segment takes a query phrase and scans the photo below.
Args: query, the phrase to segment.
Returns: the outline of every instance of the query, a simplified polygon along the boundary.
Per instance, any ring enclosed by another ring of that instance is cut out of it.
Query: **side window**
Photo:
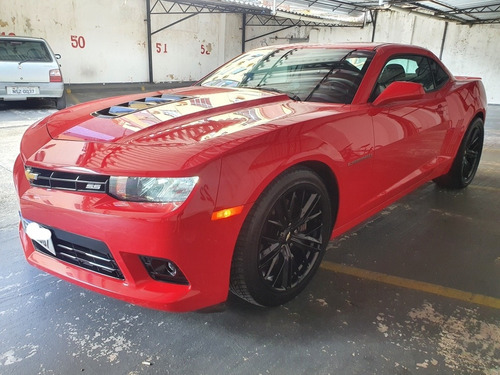
[[[449,78],[448,74],[445,72],[437,62],[429,58],[430,68],[433,74],[436,86],[436,88],[440,88],[447,82],[448,82]]]
[[[435,89],[435,85],[428,58],[422,58],[420,64],[416,70],[415,75],[410,81],[422,84],[423,88],[427,92],[431,91]]]
[[[399,65],[403,67],[405,71],[405,74],[416,74],[416,70],[418,69],[418,65],[416,61],[412,59],[402,58],[398,58],[390,60],[390,64],[395,64]],[[387,63],[386,66],[387,68]]]
[[[415,55],[409,56],[399,56],[389,59],[382,70],[380,75],[377,81],[370,99],[372,101],[392,83],[396,81],[404,81],[420,83],[426,92],[433,91],[436,87],[431,69],[431,66],[427,57]]]

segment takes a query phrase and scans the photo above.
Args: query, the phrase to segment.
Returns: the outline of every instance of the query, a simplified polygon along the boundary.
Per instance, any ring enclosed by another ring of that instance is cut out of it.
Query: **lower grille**
[[[105,243],[94,239],[77,235],[67,232],[49,227],[45,227],[52,232],[52,240],[56,256],[39,243],[35,241],[32,242],[36,250],[45,254],[63,261],[100,274],[123,280],[124,278],[111,253]]]

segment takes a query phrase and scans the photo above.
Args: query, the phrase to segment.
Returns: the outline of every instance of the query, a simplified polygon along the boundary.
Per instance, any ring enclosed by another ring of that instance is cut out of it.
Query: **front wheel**
[[[471,123],[464,136],[451,168],[448,173],[433,180],[441,187],[452,189],[459,189],[464,188],[471,183],[476,173],[480,160],[482,152],[484,137],[484,129],[483,122],[479,117]]]
[[[274,180],[266,189],[255,204],[244,223],[237,242],[231,270],[231,279],[230,288],[233,293],[251,303],[266,306],[276,306],[287,302],[292,299],[304,289],[318,268],[325,251],[332,230],[332,210],[328,192],[321,178],[311,170],[304,168],[295,168],[284,173]]]

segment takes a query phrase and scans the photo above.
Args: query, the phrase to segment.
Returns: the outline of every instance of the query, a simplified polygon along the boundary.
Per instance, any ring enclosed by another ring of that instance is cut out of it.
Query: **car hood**
[[[100,108],[96,102],[54,115],[47,123],[47,129],[52,139],[63,140],[102,142],[120,144],[153,145],[181,145],[208,141],[215,138],[232,134],[288,116],[295,111],[288,105],[291,101],[287,96],[255,90],[243,90],[197,87],[124,97],[119,97],[100,102]],[[163,103],[154,100],[166,100]]]
[[[287,141],[288,135],[274,137],[275,131],[302,123],[316,123],[321,116],[328,116],[350,111],[344,106],[325,106],[317,103],[295,102],[285,95],[255,90],[198,87],[194,87],[96,100],[62,110],[28,129],[21,142],[21,154],[24,162],[30,166],[67,171],[75,170],[114,175],[126,175],[157,176],[196,173],[196,169],[232,150],[239,149],[245,144],[251,146],[251,141],[259,139],[263,142]],[[145,107],[145,97],[166,97],[168,102]],[[133,112],[123,114],[118,112],[127,107],[132,107]],[[267,141],[261,137],[269,135]],[[111,108],[122,104],[121,108]]]

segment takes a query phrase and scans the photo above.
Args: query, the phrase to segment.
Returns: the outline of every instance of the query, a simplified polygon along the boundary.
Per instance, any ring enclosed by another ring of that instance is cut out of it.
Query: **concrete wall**
[[[38,1],[30,0],[1,0],[0,13],[0,31],[6,34],[13,33],[20,36],[30,36],[43,37],[48,41],[55,53],[61,54],[61,62],[64,80],[68,83],[146,81],[148,76],[147,63],[147,54],[145,38],[146,32],[146,11],[144,1],[140,0],[107,1],[91,0],[80,1],[76,0],[67,0],[63,1],[53,0]]]
[[[153,35],[152,39],[153,51],[154,80],[159,82],[181,80],[190,81],[199,79],[233,57],[241,52],[241,35],[237,31],[241,21],[239,15],[203,14],[191,18]],[[162,15],[152,17],[152,32],[166,25],[180,20],[183,16]]]
[[[246,50],[257,48],[262,46],[286,44],[292,43],[307,42],[309,41],[310,34],[313,28],[311,27],[299,27],[297,26],[276,32],[278,30],[283,27],[263,26],[246,26],[246,40],[250,40],[245,45]],[[273,33],[269,35],[264,34]]]
[[[0,13],[0,34],[43,37],[48,41],[55,53],[61,54],[61,63],[65,83],[122,82],[144,82],[149,80],[149,74],[147,44],[146,4],[144,0],[112,0],[104,2],[100,0],[46,0],[42,1],[28,0],[1,0]],[[241,15],[200,15],[153,35],[152,41],[154,81],[170,81],[197,80],[224,62],[241,52],[241,33],[238,29],[241,24]],[[180,16],[152,16],[152,30],[154,31],[181,18]]]
[[[1,0],[0,13],[0,33],[43,37],[48,40],[55,52],[62,55],[61,63],[66,83],[117,82],[143,82],[149,79],[147,44],[146,5],[144,0],[112,0],[105,2],[98,0],[43,0]],[[364,28],[310,27],[293,27],[277,32],[279,27],[247,26],[246,35],[246,50],[266,45],[285,44],[298,41],[317,43],[371,41],[373,36],[375,41],[410,43],[427,47],[440,57],[455,75],[482,76],[490,103],[500,104],[500,55],[497,51],[500,32],[500,25],[479,25],[471,27],[449,23],[445,34],[445,22],[405,12],[388,11],[379,13],[374,35],[371,23]],[[166,81],[197,80],[224,62],[241,53],[242,35],[242,16],[238,14],[202,14],[188,19],[153,35],[152,40],[154,82]],[[176,15],[152,15],[152,31],[180,20],[184,16]]]
[[[443,52],[442,60],[455,75],[465,75],[482,77],[483,82],[485,86],[489,102],[493,104],[500,104],[500,55],[499,51],[500,43],[500,25],[479,25],[471,27],[449,24],[446,40]]]

